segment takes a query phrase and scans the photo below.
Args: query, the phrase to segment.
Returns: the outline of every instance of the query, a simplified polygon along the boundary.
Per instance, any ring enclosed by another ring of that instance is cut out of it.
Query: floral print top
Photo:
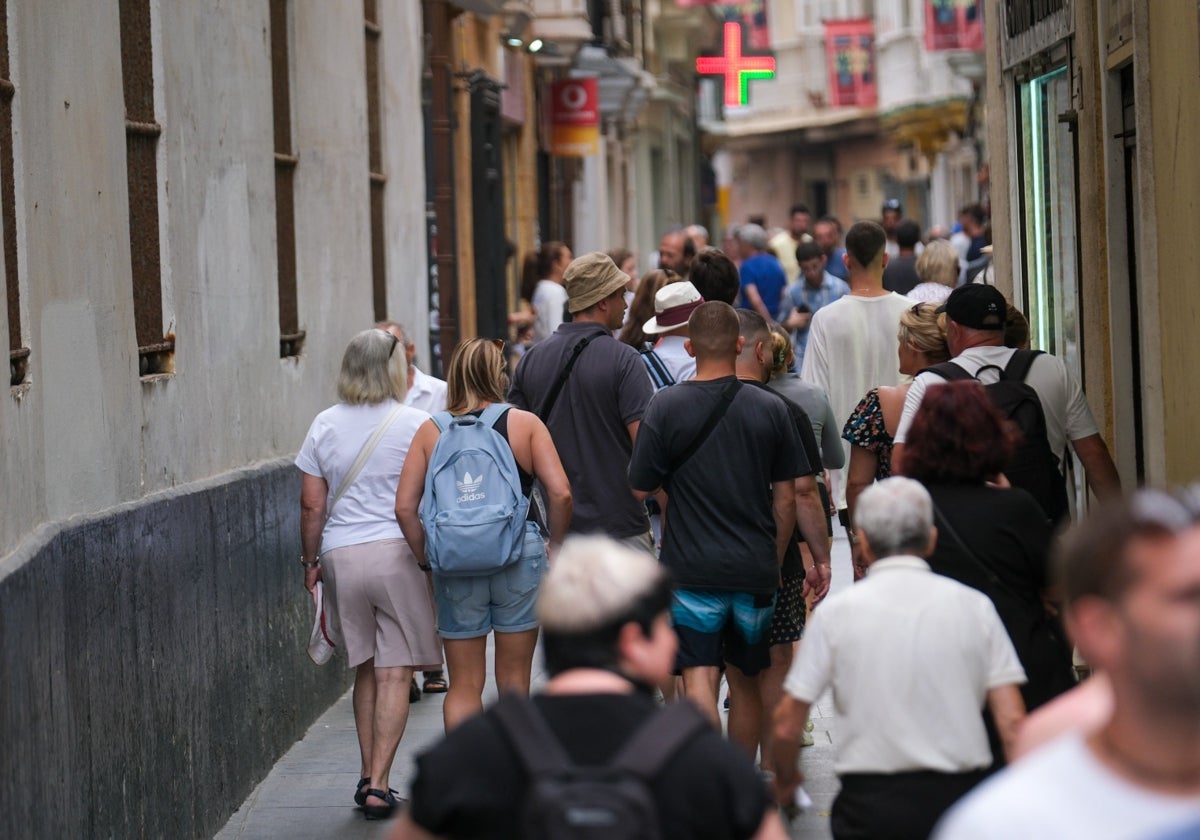
[[[894,442],[892,435],[887,432],[877,388],[869,391],[856,407],[844,426],[842,437],[851,443],[872,451],[876,453],[878,461],[875,477],[876,482],[892,475],[891,459]]]

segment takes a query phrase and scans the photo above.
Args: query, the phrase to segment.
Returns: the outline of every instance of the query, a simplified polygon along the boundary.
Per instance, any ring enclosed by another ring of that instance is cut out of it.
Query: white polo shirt
[[[838,773],[885,773],[924,770],[955,773],[988,767],[993,761],[981,715],[988,689],[1027,681],[1014,648],[991,601],[982,593],[931,571],[925,560],[912,556],[898,556],[874,562],[863,581],[829,598],[809,619],[802,644],[785,681],[784,690],[803,702],[814,703],[830,686],[839,720],[839,748],[834,770]]]
[[[1046,420],[1047,436],[1052,452],[1061,459],[1068,442],[1098,434],[1098,429],[1079,382],[1071,375],[1064,362],[1057,357],[1044,353],[1035,357],[1025,381],[1038,393]],[[974,377],[984,366],[994,366],[1003,370],[1013,355],[1014,349],[1002,346],[971,347],[952,360]],[[923,373],[915,378],[908,392],[895,439],[896,443],[904,443],[916,412],[922,402],[927,386],[943,384],[947,381],[934,373]],[[986,384],[998,381],[999,375],[995,370],[985,370],[979,380]]]
[[[413,382],[402,403],[407,406],[420,409],[431,414],[445,410],[447,397],[447,382],[423,373],[414,364],[413,369]]]

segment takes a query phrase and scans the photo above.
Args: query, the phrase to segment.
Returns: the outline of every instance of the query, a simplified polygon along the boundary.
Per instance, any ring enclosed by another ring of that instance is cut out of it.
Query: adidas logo
[[[455,501],[460,504],[465,502],[478,501],[486,499],[486,493],[478,492],[483,480],[483,475],[472,477],[469,471],[464,473],[462,479],[456,481],[456,485],[461,495]]]

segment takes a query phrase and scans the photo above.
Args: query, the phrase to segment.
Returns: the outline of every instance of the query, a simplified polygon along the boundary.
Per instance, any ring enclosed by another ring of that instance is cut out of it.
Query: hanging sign
[[[925,46],[927,51],[958,50],[968,50],[981,51],[985,49],[983,29],[983,0],[925,0]]]
[[[696,72],[703,75],[721,75],[724,81],[724,102],[726,106],[740,106],[748,104],[750,79],[769,79],[775,76],[775,58],[769,55],[743,55],[742,26],[737,22],[726,22],[724,26],[724,54],[720,56],[705,56],[696,59]]]
[[[825,21],[828,74],[831,106],[872,107],[878,105],[875,65],[873,21],[869,18]]]
[[[585,157],[599,152],[599,105],[598,82],[596,77],[558,80],[552,83],[550,91],[550,119],[551,125],[550,154],[561,157]]]

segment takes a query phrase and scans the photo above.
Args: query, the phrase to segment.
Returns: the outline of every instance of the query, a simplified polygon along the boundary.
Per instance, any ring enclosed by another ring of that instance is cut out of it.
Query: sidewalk
[[[394,825],[393,821],[367,822],[352,802],[353,787],[358,778],[359,760],[350,693],[346,694],[311,727],[307,734],[288,751],[221,830],[214,840],[266,840],[276,838],[291,840],[328,840],[332,838],[386,838]],[[834,712],[828,695],[812,711],[815,746],[802,750],[802,766],[806,776],[805,787],[815,802],[815,809],[797,818],[791,827],[791,836],[797,840],[815,840],[829,837],[828,814],[839,785],[833,770]],[[391,785],[405,797],[413,775],[415,757],[442,736],[441,702],[444,695],[427,695],[411,706],[410,718],[393,767]],[[833,561],[834,591],[851,584],[851,574],[848,544],[842,536],[834,542]],[[534,690],[546,679],[538,656],[534,661]],[[485,703],[495,699],[494,686],[485,693]]]

